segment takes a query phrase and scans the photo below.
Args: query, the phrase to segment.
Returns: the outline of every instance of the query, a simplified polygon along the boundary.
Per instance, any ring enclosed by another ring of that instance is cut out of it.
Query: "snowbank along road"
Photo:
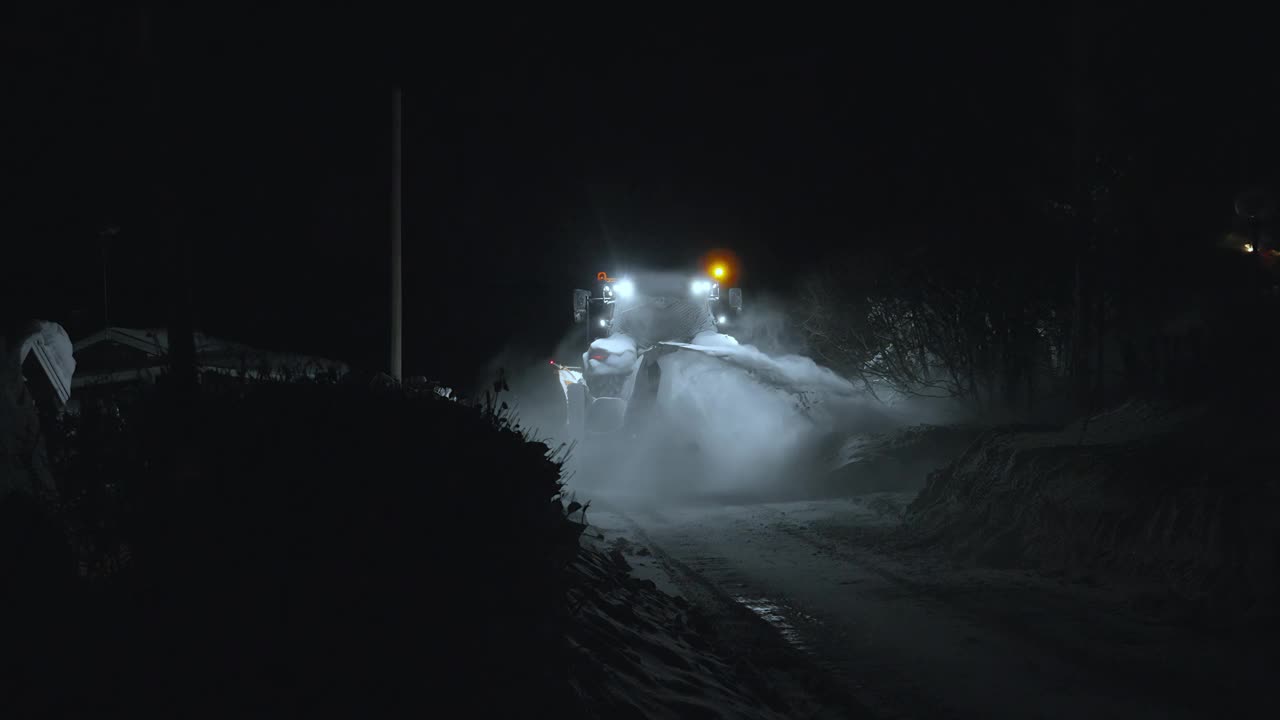
[[[1267,644],[1158,622],[1140,614],[1132,591],[1017,571],[1000,571],[952,563],[941,550],[903,532],[903,514],[930,467],[945,465],[961,448],[935,455],[896,446],[885,437],[946,445],[964,440],[902,430],[923,421],[918,408],[862,397],[833,373],[800,356],[770,357],[730,339],[689,346],[664,357],[653,421],[626,437],[597,440],[575,448],[575,487],[593,499],[591,522],[624,554],[636,574],[724,619],[728,634],[766,626],[801,666],[824,675],[823,697],[847,698],[857,717],[1080,718],[1279,717]],[[871,445],[904,463],[891,487],[912,492],[854,492],[877,472]],[[854,499],[816,500],[826,480],[805,491],[810,480],[835,477]],[[902,473],[921,475],[906,483]]]

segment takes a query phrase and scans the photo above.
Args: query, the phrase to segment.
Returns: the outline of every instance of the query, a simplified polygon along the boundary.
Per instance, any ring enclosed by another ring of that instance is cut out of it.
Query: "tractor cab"
[[[621,332],[634,335],[662,335],[651,339],[655,342],[678,339],[670,335],[689,334],[679,323],[702,326],[698,330],[712,329],[723,331],[731,329],[740,319],[742,308],[742,292],[740,288],[722,289],[718,277],[727,273],[723,266],[717,266],[704,275],[687,276],[669,273],[640,273],[619,277],[611,277],[605,272],[598,273],[592,289],[575,289],[573,297],[574,323],[585,325],[590,342]]]
[[[578,364],[562,365],[553,361],[568,403],[568,424],[572,437],[582,438],[592,434],[614,433],[628,425],[638,412],[651,406],[659,383],[658,355],[672,350],[660,343],[674,342],[687,343],[704,332],[727,333],[741,320],[742,294],[738,287],[722,289],[721,281],[730,277],[727,265],[718,262],[701,273],[640,272],[614,277],[605,272],[598,273],[590,289],[576,289],[573,294],[573,315],[575,323],[585,327],[585,349]]]

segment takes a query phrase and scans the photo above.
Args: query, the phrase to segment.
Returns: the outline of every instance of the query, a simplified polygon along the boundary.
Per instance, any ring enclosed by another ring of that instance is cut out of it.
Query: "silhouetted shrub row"
[[[471,407],[434,396],[357,384],[207,384],[193,406],[181,407],[163,385],[119,406],[93,406],[47,434],[60,485],[61,504],[52,514],[10,502],[8,514],[46,532],[13,532],[10,543],[28,543],[31,571],[7,579],[5,596],[13,609],[5,624],[25,632],[4,651],[13,668],[3,687],[10,702],[58,711],[157,710],[173,716],[336,710],[362,716],[462,707],[478,712],[541,713],[567,699],[562,655],[563,565],[575,553],[580,526],[564,518],[559,464],[545,445],[527,440],[501,408]]]

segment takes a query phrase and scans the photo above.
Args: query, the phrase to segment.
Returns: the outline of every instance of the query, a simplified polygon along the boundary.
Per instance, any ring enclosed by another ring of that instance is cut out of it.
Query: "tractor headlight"
[[[711,283],[703,280],[696,280],[691,285],[691,293],[694,295],[704,295],[709,293],[711,289]]]
[[[629,280],[624,279],[615,284],[614,291],[620,298],[629,298],[634,294],[635,290],[634,284]]]
[[[723,316],[719,316],[718,321],[719,324],[726,324],[727,322],[727,317],[722,315]]]
[[[599,325],[602,327],[607,327],[607,320],[603,319],[599,319]]]

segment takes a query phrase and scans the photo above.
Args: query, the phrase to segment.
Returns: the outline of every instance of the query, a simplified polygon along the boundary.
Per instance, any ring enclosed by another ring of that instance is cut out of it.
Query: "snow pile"
[[[692,344],[702,346],[737,347],[742,346],[735,337],[723,333],[715,332],[702,332],[694,337]]]
[[[631,578],[624,556],[617,550],[608,555],[602,546],[588,541],[570,570],[577,578],[576,587],[570,591],[571,623],[567,637],[571,650],[572,684],[590,718],[638,717],[651,718],[792,718],[786,703],[757,670],[719,655],[713,644],[714,635],[706,620],[684,600],[659,591],[652,581]]]
[[[929,476],[927,485],[910,508],[910,527],[962,556],[997,566],[1028,566],[1083,577],[1106,575],[1118,580],[1153,579],[1168,590],[1167,606],[1208,613],[1263,611],[1280,593],[1277,562],[1280,552],[1280,481],[1275,480],[1273,452],[1255,439],[1274,435],[1274,421],[1262,425],[1209,409],[1171,411],[1133,403],[1063,430],[1009,427],[989,431],[950,466]]]
[[[832,457],[832,469],[824,484],[833,492],[858,494],[883,492],[916,491],[922,489],[929,473],[945,466],[964,452],[981,434],[982,430],[974,426],[917,424],[882,433],[854,435],[845,440]]]

